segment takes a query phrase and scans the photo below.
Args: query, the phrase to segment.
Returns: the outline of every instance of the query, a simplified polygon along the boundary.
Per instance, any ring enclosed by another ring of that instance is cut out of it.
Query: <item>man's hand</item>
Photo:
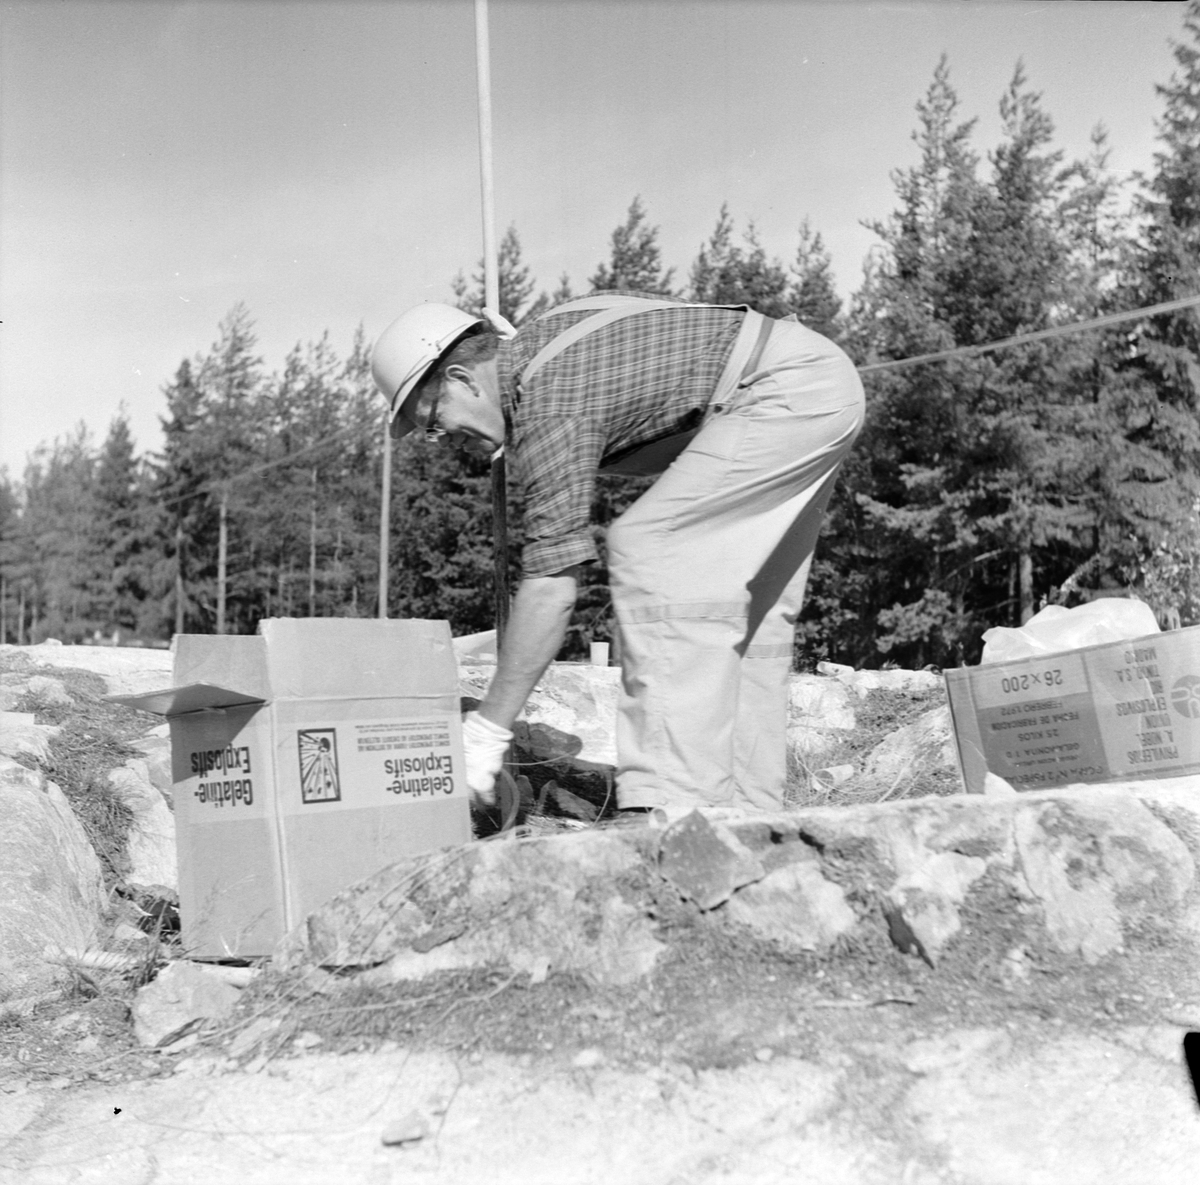
[[[491,724],[509,730],[542,674],[561,648],[575,603],[577,587],[577,567],[572,567],[554,575],[524,578],[519,585],[512,608],[507,629],[502,639],[497,671],[478,713]]]
[[[469,712],[463,718],[463,735],[466,783],[473,797],[485,805],[494,805],[495,798],[494,784],[513,736],[512,732],[488,721],[476,712]]]

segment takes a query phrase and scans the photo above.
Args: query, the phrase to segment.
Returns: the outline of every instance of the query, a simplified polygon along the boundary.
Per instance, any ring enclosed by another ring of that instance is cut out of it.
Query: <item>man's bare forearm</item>
[[[577,593],[576,566],[550,576],[526,578],[519,584],[502,644],[496,674],[479,709],[480,715],[495,724],[510,730],[536,684],[561,648],[575,603]]]

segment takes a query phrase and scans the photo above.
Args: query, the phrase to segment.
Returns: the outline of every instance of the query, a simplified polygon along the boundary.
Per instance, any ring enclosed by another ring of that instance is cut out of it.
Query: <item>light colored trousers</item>
[[[758,364],[651,488],[614,522],[607,533],[609,573],[622,662],[622,689],[617,722],[618,804],[621,808],[681,805],[729,805],[774,810],[782,807],[786,767],[787,686],[795,630],[820,524],[840,466],[862,425],[863,387],[851,362],[836,345],[800,324],[776,322]]]

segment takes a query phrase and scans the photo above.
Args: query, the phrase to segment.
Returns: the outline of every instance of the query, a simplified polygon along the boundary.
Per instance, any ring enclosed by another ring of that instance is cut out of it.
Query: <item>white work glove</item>
[[[463,717],[463,736],[466,783],[473,796],[486,805],[493,805],[495,801],[495,781],[513,737],[513,733],[491,722],[472,710]]]

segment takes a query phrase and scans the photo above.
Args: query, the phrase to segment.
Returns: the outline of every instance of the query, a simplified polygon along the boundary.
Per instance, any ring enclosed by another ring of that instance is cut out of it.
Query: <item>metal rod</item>
[[[481,187],[485,307],[499,311],[499,287],[495,231],[494,186],[492,163],[492,128],[489,37],[487,0],[475,0],[475,17],[480,169]]]
[[[510,597],[508,571],[508,534],[506,488],[506,461],[502,451],[491,463],[494,549],[493,576],[497,655],[499,651],[507,624]]]
[[[390,524],[390,507],[392,480],[392,462],[393,446],[390,430],[390,408],[385,406],[382,419],[383,427],[381,494],[381,508],[380,515],[378,619],[386,619],[388,615],[388,587]]]
[[[494,187],[492,163],[492,137],[490,59],[487,0],[475,0],[476,57],[479,124],[479,142],[484,274],[484,307],[500,313],[498,262],[495,233]],[[493,572],[494,614],[499,652],[507,622],[509,602],[507,509],[506,504],[506,465],[504,455],[501,450],[492,461],[491,484],[493,519]]]
[[[227,511],[228,489],[224,486],[221,491],[219,506],[219,525],[216,630],[216,634],[224,634],[226,625],[227,557]]]

